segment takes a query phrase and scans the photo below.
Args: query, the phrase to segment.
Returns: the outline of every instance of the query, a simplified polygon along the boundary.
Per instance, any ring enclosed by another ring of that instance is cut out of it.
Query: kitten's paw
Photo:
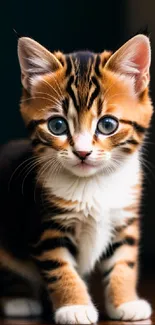
[[[131,320],[135,321],[148,319],[151,315],[152,312],[150,304],[147,301],[138,299],[140,300],[131,301],[120,305],[119,307],[115,308],[111,305],[107,305],[107,312],[109,317],[113,319],[117,319],[129,321]]]
[[[21,318],[28,317],[38,317],[41,315],[42,311],[42,307],[40,303],[36,300],[31,299],[27,298],[3,298],[5,299],[1,299],[1,305],[3,312],[4,316],[9,317],[23,317]]]
[[[67,306],[59,308],[56,312],[55,315],[55,319],[56,323],[61,324],[92,324],[97,322],[98,318],[98,313],[96,309],[93,305],[70,305],[72,306]]]

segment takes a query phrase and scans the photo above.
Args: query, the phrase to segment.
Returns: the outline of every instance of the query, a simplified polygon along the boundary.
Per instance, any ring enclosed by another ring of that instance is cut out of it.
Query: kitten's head
[[[60,52],[51,53],[32,39],[23,37],[19,39],[18,51],[23,89],[23,94],[21,102],[21,113],[30,132],[33,146],[36,153],[42,160],[51,166],[51,172],[63,168],[78,176],[90,176],[99,172],[109,172],[117,168],[141,146],[145,132],[149,125],[152,113],[152,105],[148,94],[149,74],[151,55],[149,39],[143,35],[137,35],[126,43],[117,51],[113,54],[106,51],[100,54],[96,54],[88,52],[79,52],[67,55]]]

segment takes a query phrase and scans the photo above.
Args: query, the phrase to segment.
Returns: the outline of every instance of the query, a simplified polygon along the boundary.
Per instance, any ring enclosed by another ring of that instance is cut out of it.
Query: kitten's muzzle
[[[73,151],[73,152],[80,160],[84,161],[92,152],[93,151]]]

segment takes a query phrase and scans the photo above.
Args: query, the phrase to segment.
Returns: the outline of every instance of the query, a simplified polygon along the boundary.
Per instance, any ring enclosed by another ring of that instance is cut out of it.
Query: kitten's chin
[[[65,166],[65,169],[76,176],[81,177],[89,177],[94,175],[100,171],[102,169],[100,168],[95,167],[97,166],[92,166],[84,164],[80,164],[76,166]]]

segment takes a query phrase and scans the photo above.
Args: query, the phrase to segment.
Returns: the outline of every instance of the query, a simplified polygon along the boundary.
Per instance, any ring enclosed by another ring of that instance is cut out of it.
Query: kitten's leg
[[[139,232],[139,220],[135,218],[129,219],[127,224],[123,227],[118,229],[117,234],[114,240],[109,252],[100,265],[102,270],[104,287],[105,293],[105,301],[106,309],[108,314],[112,319],[133,320],[140,320],[149,318],[151,314],[151,308],[148,302],[139,298],[136,291],[136,287],[138,274],[138,254]]]
[[[68,234],[63,232],[58,229],[46,229],[41,236],[38,245],[34,248],[35,258],[46,283],[55,313],[55,322],[63,324],[88,324],[95,323],[99,317],[96,309],[93,305],[90,298],[85,284],[78,274],[75,268],[76,266],[76,257],[77,249],[72,237]]]

